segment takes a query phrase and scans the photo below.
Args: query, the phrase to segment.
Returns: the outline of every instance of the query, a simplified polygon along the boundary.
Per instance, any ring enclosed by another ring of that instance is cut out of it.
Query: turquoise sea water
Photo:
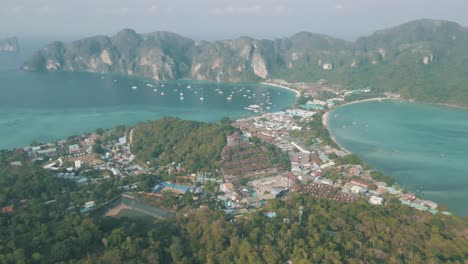
[[[0,73],[0,149],[25,146],[33,141],[48,142],[84,132],[90,132],[97,128],[108,128],[121,124],[134,124],[139,121],[152,120],[165,116],[175,116],[185,119],[210,122],[215,122],[226,116],[234,118],[255,114],[243,108],[249,105],[257,104],[270,107],[269,111],[277,111],[294,104],[295,94],[289,91],[264,85],[226,84],[199,82],[174,82],[161,84],[146,80],[81,73],[43,73],[25,72],[13,69],[2,69]],[[232,100],[226,99],[232,93]],[[192,88],[186,88],[190,83]]]
[[[349,105],[335,109],[330,114],[329,120],[330,130],[340,145],[361,157],[365,162],[382,172],[393,177],[399,185],[418,194],[422,197],[440,203],[448,205],[450,210],[462,215],[468,215],[468,110],[429,105],[387,100],[381,102],[375,101]]]

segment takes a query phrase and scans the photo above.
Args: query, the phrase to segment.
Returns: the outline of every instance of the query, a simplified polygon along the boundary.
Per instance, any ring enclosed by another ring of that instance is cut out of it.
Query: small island
[[[0,40],[0,53],[15,53],[19,51],[19,43],[17,38],[15,37],[11,37],[9,38],[8,38]]]

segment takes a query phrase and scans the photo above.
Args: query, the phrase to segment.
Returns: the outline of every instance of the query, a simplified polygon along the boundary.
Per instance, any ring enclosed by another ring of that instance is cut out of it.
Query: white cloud
[[[48,5],[42,5],[44,6],[40,6],[37,10],[37,13],[40,15],[49,15],[56,12],[57,10],[56,8]]]
[[[343,10],[345,8],[344,5],[340,4],[336,4],[335,7],[335,9],[339,10]]]
[[[242,7],[237,7],[229,6],[221,8],[215,8],[214,11],[215,14],[233,14],[237,15],[248,14],[255,14],[260,12],[262,8],[261,7],[260,5],[252,5],[254,6]]]
[[[12,7],[10,10],[12,13],[17,14],[21,12],[25,9],[24,5],[19,5]]]
[[[275,12],[277,14],[285,14],[290,13],[292,12],[292,8],[282,5],[278,5],[278,6],[273,7],[273,12]]]
[[[155,5],[153,5],[148,8],[147,9],[147,13],[148,13],[152,15],[156,14],[158,11],[158,7]]]
[[[130,9],[127,7],[122,7],[118,10],[118,14],[124,16],[125,16],[129,13]]]

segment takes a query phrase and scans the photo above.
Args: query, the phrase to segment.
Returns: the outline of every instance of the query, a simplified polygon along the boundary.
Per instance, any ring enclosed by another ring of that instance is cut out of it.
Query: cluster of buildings
[[[221,154],[220,171],[221,177],[213,177],[211,173],[201,172],[186,176],[176,176],[176,184],[168,181],[156,184],[150,194],[162,198],[167,191],[176,195],[191,194],[198,197],[205,194],[204,184],[215,185],[216,194],[215,199],[220,208],[230,213],[243,213],[262,206],[268,200],[281,198],[289,192],[299,192],[313,196],[319,199],[327,199],[350,204],[360,197],[367,200],[374,205],[383,205],[388,195],[395,195],[405,204],[423,210],[436,211],[437,204],[408,195],[403,194],[394,188],[372,179],[370,171],[357,164],[337,164],[336,159],[344,157],[349,153],[328,145],[317,138],[307,144],[304,139],[291,134],[311,129],[302,125],[312,120],[325,109],[334,107],[335,103],[343,101],[346,96],[371,91],[367,89],[336,93],[329,88],[338,97],[325,100],[314,99],[296,109],[288,109],[278,112],[236,120],[232,125],[242,130],[227,137],[227,143]],[[110,177],[125,177],[164,171],[176,175],[184,175],[183,165],[172,162],[155,170],[146,164],[138,163],[130,148],[129,137],[125,136],[114,140],[102,148],[106,151],[102,156],[91,152],[99,135],[93,134],[86,134],[82,136],[45,145],[23,147],[26,157],[36,160],[48,161],[43,168],[56,171],[57,177],[73,180],[82,185],[91,182],[80,172],[88,170],[96,170]],[[291,170],[275,165],[268,157],[266,148],[249,141],[254,137],[274,145],[283,150],[288,156]],[[318,91],[328,90],[324,84],[320,82],[313,85],[301,83],[292,85],[306,96],[315,96]],[[88,202],[85,211],[96,205]],[[291,85],[277,80],[280,85]]]
[[[265,149],[250,142],[245,137],[241,136],[237,133],[234,134],[227,137],[228,144],[223,148],[221,155],[222,156],[221,169],[225,181],[228,182],[240,183],[242,179],[256,178],[275,173],[286,169],[272,163],[267,156],[265,152]]]
[[[97,138],[97,134],[84,134],[84,135],[74,138],[67,140],[62,140],[52,143],[35,146],[27,146],[22,148],[22,149],[27,157],[36,160],[46,160],[55,157],[75,157],[84,155],[88,154],[92,152],[92,148]]]
[[[261,177],[250,181],[245,185],[240,185],[236,183],[228,182],[223,183],[219,187],[220,194],[216,197],[217,201],[221,204],[226,212],[233,213],[238,213],[249,212],[249,209],[261,207],[266,201],[283,197],[296,182],[296,178],[292,175],[287,173],[283,174],[278,174],[271,176]]]
[[[302,109],[288,109],[284,111],[273,113],[267,113],[259,116],[238,120],[232,124],[241,130],[245,138],[256,137],[269,143],[274,144],[288,153],[291,168],[290,177],[282,175],[283,179],[291,179],[292,186],[287,184],[281,185],[278,180],[272,185],[267,185],[270,189],[266,190],[262,189],[262,183],[271,181],[257,177],[244,186],[234,186],[230,188],[225,188],[221,190],[227,190],[224,195],[218,197],[227,202],[230,207],[243,207],[239,205],[248,205],[247,201],[252,201],[273,199],[279,191],[296,191],[306,193],[320,199],[329,199],[347,203],[355,201],[359,197],[364,198],[374,205],[383,205],[388,194],[392,195],[385,183],[374,180],[371,176],[371,171],[364,169],[362,165],[350,164],[344,164],[336,165],[335,158],[345,157],[348,153],[325,144],[318,139],[314,140],[313,144],[306,146],[303,140],[291,137],[290,133],[294,131],[301,131],[308,128],[300,126],[306,121],[313,119],[319,110],[332,107],[336,101],[344,101],[343,97],[352,94],[370,92],[366,89],[362,90],[346,91],[339,97],[324,101],[314,100],[306,104],[323,107],[312,110]],[[418,208],[432,210],[436,210],[437,204],[426,200],[401,198],[402,203]],[[251,190],[255,197],[236,194],[240,188]],[[337,175],[334,180],[327,177],[331,175]],[[265,196],[257,195],[262,192]],[[228,183],[230,179],[226,179]]]

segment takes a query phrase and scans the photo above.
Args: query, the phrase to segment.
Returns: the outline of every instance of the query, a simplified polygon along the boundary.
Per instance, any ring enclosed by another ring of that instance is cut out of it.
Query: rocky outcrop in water
[[[0,40],[0,52],[14,53],[19,51],[19,45],[18,41],[16,37],[13,37],[2,40]]]

